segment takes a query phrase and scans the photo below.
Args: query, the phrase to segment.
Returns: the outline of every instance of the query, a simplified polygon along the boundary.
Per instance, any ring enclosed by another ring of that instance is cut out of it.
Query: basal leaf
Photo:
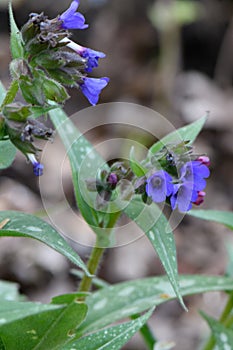
[[[15,59],[19,58],[23,58],[24,54],[22,37],[20,32],[15,22],[13,14],[11,2],[9,5],[9,15],[10,19],[11,35],[10,42],[12,58]]]
[[[216,210],[191,210],[186,214],[202,219],[216,222],[224,225],[233,230],[233,212],[220,211]]]
[[[157,142],[150,148],[149,153],[153,154],[161,150],[167,144],[176,142],[179,143],[182,141],[187,141],[189,145],[193,143],[205,124],[207,117],[208,116],[204,116],[196,121],[183,127],[176,130],[167,135]]]
[[[64,305],[45,305],[37,303],[28,303],[4,302],[0,304],[0,336],[6,348],[10,350],[11,349],[24,350],[29,349],[33,350],[46,349],[57,349],[71,339],[74,330],[85,317],[87,308],[86,308],[85,304],[77,303],[71,307]]]
[[[176,298],[176,295],[167,277],[152,277],[126,282],[116,284],[102,289],[95,292],[86,298],[86,302],[88,306],[89,311],[86,319],[80,327],[79,331],[82,335],[88,332],[97,330],[116,321],[118,321],[137,313],[144,311],[151,307],[159,305],[165,302]],[[180,289],[180,293],[183,297],[189,295],[212,291],[233,290],[233,278],[213,276],[193,275],[179,275]]]
[[[25,214],[21,212],[13,211],[2,211],[0,214],[0,223],[6,220],[6,224],[0,229],[0,236],[5,236],[26,237],[33,238],[44,243],[50,247],[63,255],[76,265],[80,267],[87,275],[90,275],[84,263],[75,251],[71,248],[63,237],[51,226],[42,220],[34,216],[29,214]]]
[[[233,330],[225,327],[224,325],[210,317],[205,314],[206,313],[201,312],[201,314],[205,320],[206,320],[210,327],[213,335],[216,341],[217,347],[218,345],[218,350],[230,350],[232,349],[233,341]]]
[[[151,206],[145,205],[140,199],[134,198],[125,209],[125,213],[133,220],[134,220],[141,229],[145,232],[153,247],[157,253],[177,296],[181,303],[184,308],[186,309],[180,294],[176,252],[176,247],[173,233],[169,225],[167,220],[158,207],[153,203]]]
[[[153,309],[142,316],[132,321],[115,326],[107,328],[83,337],[80,339],[72,342],[63,347],[61,350],[103,350],[118,350],[122,349],[122,346],[126,344],[131,337],[146,323],[148,319],[151,315],[153,311]]]

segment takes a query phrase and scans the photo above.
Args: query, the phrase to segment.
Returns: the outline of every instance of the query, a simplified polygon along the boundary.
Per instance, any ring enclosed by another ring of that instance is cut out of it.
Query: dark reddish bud
[[[192,203],[196,205],[200,205],[204,202],[204,198],[206,194],[204,191],[198,191],[198,196],[195,202]]]
[[[205,156],[201,156],[197,158],[197,161],[199,161],[204,165],[208,166],[209,168],[210,164],[210,160],[209,157]]]
[[[115,186],[117,184],[118,180],[118,178],[116,174],[114,173],[110,173],[107,179],[107,182],[112,185]]]

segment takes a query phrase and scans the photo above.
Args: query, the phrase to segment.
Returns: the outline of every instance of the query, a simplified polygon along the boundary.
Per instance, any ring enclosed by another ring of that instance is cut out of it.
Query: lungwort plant
[[[205,123],[205,117],[166,136],[151,147],[143,161],[137,161],[132,147],[128,162],[118,161],[108,165],[89,142],[72,123],[61,108],[69,97],[67,87],[77,88],[93,106],[97,103],[102,89],[106,87],[109,81],[107,77],[95,78],[91,77],[92,70],[98,66],[98,60],[106,57],[104,53],[82,46],[72,41],[70,29],[83,30],[88,27],[82,14],[77,12],[79,1],[74,0],[66,11],[51,20],[44,14],[32,13],[20,31],[14,20],[11,5],[9,6],[12,60],[10,67],[12,81],[8,91],[0,84],[0,169],[11,166],[18,149],[32,163],[34,176],[41,176],[45,170],[39,159],[40,150],[35,146],[35,139],[52,140],[56,129],[63,143],[69,158],[76,201],[79,210],[96,235],[96,243],[86,264],[54,228],[36,216],[16,211],[0,211],[0,235],[31,238],[36,239],[62,254],[78,268],[77,273],[81,278],[79,289],[70,294],[55,296],[48,305],[26,301],[18,293],[16,284],[0,281],[0,349],[5,350],[45,350],[49,349],[74,350],[121,349],[136,332],[140,332],[145,342],[145,349],[163,349],[147,323],[156,306],[176,298],[186,312],[183,296],[211,291],[225,291],[230,298],[221,317],[218,321],[202,313],[213,334],[203,349],[210,350],[216,346],[220,349],[232,349],[233,343],[232,301],[233,295],[233,277],[226,276],[178,275],[175,240],[173,232],[163,211],[165,204],[168,211],[178,211],[206,220],[213,220],[233,229],[233,213],[192,209],[204,202],[206,181],[210,174],[210,159],[205,155],[195,154],[192,145]],[[122,213],[135,222],[147,237],[162,263],[167,276],[145,278],[111,285],[95,277],[104,252],[110,245],[115,226]],[[90,167],[80,173],[83,156],[80,152],[81,148],[93,153]],[[54,130],[45,125],[43,116],[48,116],[54,126]],[[98,290],[93,291],[92,286],[99,286]],[[17,100],[21,93],[21,103]],[[168,343],[166,349],[173,348]]]

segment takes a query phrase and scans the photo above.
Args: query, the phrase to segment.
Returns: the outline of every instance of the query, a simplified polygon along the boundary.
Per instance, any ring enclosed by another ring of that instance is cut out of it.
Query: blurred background
[[[148,107],[160,113],[176,128],[199,118],[209,111],[209,119],[195,146],[196,153],[208,154],[211,159],[211,177],[208,182],[206,199],[203,208],[223,210],[233,210],[233,89],[233,1],[227,0],[142,0],[82,0],[79,8],[90,25],[87,30],[74,32],[73,40],[83,45],[103,52],[107,55],[92,76],[110,76],[110,84],[101,94],[100,103],[113,102],[129,102]],[[37,242],[13,238],[1,238],[0,251],[0,278],[20,283],[21,290],[29,299],[48,302],[53,295],[73,291],[77,284],[77,279],[70,274],[71,265],[63,257]],[[179,272],[186,274],[225,274],[228,262],[226,246],[233,245],[232,233],[222,226],[186,216],[175,232],[178,254]],[[188,297],[185,301],[189,309],[188,313],[184,312],[176,301],[159,306],[150,322],[151,327],[159,340],[175,340],[177,350],[198,349],[208,333],[207,327],[197,312],[200,308],[215,317],[219,316],[226,300],[221,293],[210,293],[203,296]],[[149,276],[160,275],[164,273],[159,260],[145,238],[140,238],[130,244],[107,250],[99,275],[112,283]],[[0,210],[18,210],[37,214],[49,221],[43,208],[38,180],[33,176],[31,166],[27,164],[24,157],[19,152],[12,166],[0,173]],[[53,19],[70,5],[68,0],[46,1],[14,0],[13,4],[16,21],[19,27],[23,25],[31,12],[43,12]],[[42,186],[52,207],[62,206],[61,199],[57,194],[56,161],[63,147],[56,136],[54,144],[49,146],[49,156],[45,158],[46,183]],[[10,81],[8,67],[10,61],[7,1],[0,0],[0,78],[7,89]],[[62,224],[80,237],[81,245],[69,237],[69,241],[85,260],[88,256],[93,235],[83,221],[79,220],[79,226],[65,210],[63,216],[59,215]],[[142,139],[146,147],[151,146],[151,135],[125,129],[106,126],[95,128],[87,135],[90,141],[96,143],[112,137],[126,137],[130,133],[130,138]],[[69,164],[65,161],[62,172],[62,184],[65,195],[73,211],[77,213],[74,200]],[[65,109],[69,115],[88,107],[88,103],[78,91],[72,90]],[[133,350],[144,350],[140,337],[136,335],[124,349]],[[155,133],[152,119],[151,132]],[[106,116],[106,124],[110,122]]]

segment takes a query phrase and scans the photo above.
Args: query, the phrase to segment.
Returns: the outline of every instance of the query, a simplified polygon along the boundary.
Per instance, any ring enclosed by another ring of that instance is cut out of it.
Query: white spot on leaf
[[[121,290],[118,294],[120,296],[127,296],[131,294],[135,289],[133,286],[128,286],[130,287],[127,287]]]
[[[226,334],[225,333],[221,333],[220,336],[221,341],[223,342],[227,342],[228,340],[228,338]]]
[[[32,226],[28,226],[27,229],[31,231],[37,232],[41,232],[43,230],[41,228]]]
[[[99,301],[94,305],[93,309],[98,310],[103,308],[107,303],[107,299],[105,299],[107,298],[103,299]]]
[[[154,235],[155,234],[151,231],[150,230],[148,234],[150,239],[153,240],[155,239]]]

